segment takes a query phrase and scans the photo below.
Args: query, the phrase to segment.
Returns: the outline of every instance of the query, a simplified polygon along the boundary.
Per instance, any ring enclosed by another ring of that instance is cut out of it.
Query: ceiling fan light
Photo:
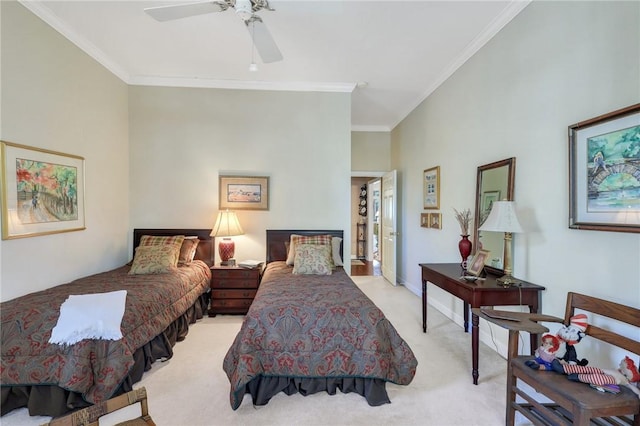
[[[237,1],[235,5],[235,8],[236,14],[246,21],[250,19],[251,18],[253,14],[251,1]]]

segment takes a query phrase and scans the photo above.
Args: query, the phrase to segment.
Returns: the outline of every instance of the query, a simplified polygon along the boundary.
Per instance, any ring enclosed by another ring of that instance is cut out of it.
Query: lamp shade
[[[518,233],[523,232],[523,230],[518,220],[515,209],[515,202],[511,201],[496,201],[492,203],[492,208],[488,217],[478,230],[482,231]]]
[[[243,235],[244,233],[236,215],[234,211],[225,210],[223,211],[219,211],[215,224],[210,235],[216,237],[228,237],[240,235]]]

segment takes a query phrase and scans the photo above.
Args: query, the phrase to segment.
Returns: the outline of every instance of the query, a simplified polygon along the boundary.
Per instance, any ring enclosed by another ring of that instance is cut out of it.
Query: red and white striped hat
[[[581,314],[577,314],[571,317],[570,320],[570,325],[571,325],[575,327],[580,331],[585,332],[588,324],[587,321],[587,315],[582,313]]]

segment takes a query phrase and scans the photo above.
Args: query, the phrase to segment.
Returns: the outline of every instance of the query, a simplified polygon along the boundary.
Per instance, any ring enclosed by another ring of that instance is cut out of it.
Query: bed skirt
[[[144,372],[149,370],[156,360],[172,358],[173,348],[176,342],[184,340],[189,330],[189,325],[202,318],[207,309],[209,298],[209,293],[204,293],[186,312],[167,327],[164,331],[149,342],[134,352],[135,363],[119,387],[111,397],[133,390],[133,384],[141,380]],[[17,408],[27,407],[31,416],[39,415],[57,417],[74,410],[92,405],[92,404],[84,400],[80,393],[70,391],[54,385],[16,385],[16,386],[1,386],[1,416]]]
[[[338,388],[343,393],[354,392],[364,397],[370,406],[379,406],[390,402],[386,389],[386,381],[381,379],[361,378],[313,378],[273,376],[269,377],[259,376],[246,383],[245,392],[251,394],[253,405],[258,406],[266,405],[272,397],[281,392],[290,395],[299,393],[305,396],[324,391],[331,395],[335,395]],[[242,395],[237,395],[238,406],[232,408],[237,410],[242,400]]]

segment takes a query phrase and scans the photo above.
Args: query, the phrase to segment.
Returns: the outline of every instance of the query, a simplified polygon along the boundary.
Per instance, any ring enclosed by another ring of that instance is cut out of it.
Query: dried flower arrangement
[[[454,208],[456,218],[460,225],[461,231],[461,235],[469,235],[469,231],[471,219],[471,213],[470,209],[465,209],[460,212]]]

